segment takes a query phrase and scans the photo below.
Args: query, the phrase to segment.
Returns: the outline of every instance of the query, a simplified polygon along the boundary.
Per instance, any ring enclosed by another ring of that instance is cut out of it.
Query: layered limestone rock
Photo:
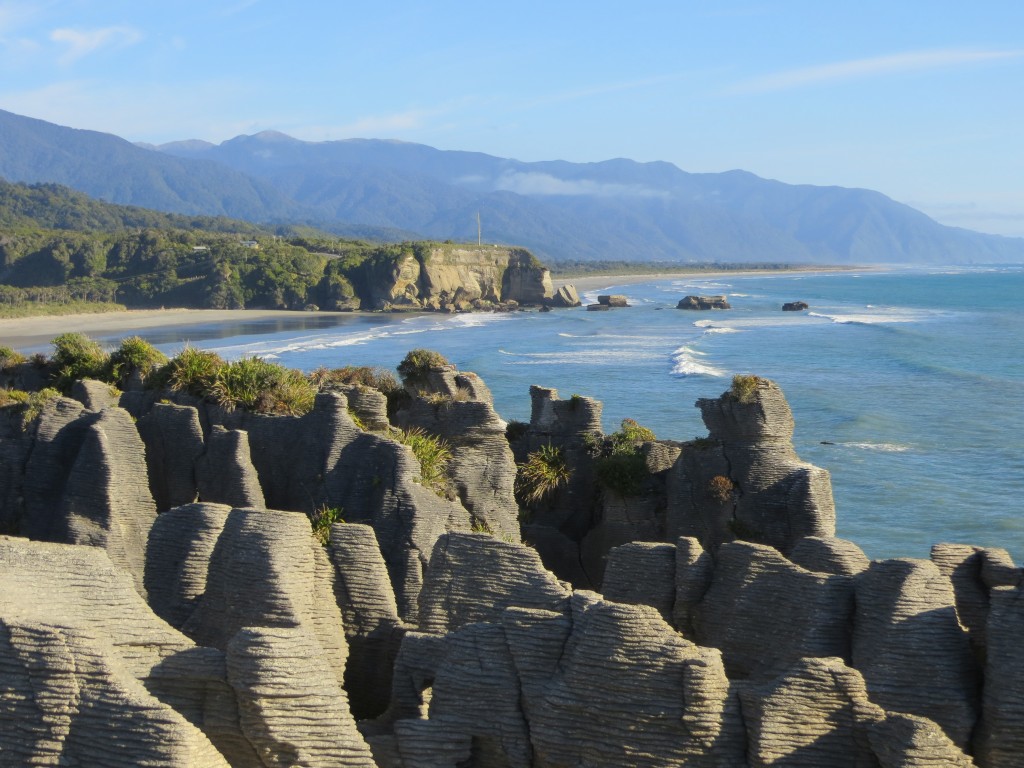
[[[234,696],[225,682],[223,654],[213,649],[197,648],[188,638],[158,618],[141,599],[129,574],[113,564],[101,548],[37,542],[0,536],[0,618],[7,628],[0,632],[0,643],[10,642],[11,653],[0,651],[0,721],[11,725],[0,729],[0,755],[17,755],[30,748],[40,759],[11,764],[44,764],[47,753],[89,765],[140,765],[144,758],[160,764],[226,765],[192,725],[203,730],[233,766],[254,766],[255,755],[240,734]],[[31,685],[33,706],[25,703],[26,685]]]
[[[984,671],[983,706],[981,722],[976,742],[978,763],[986,768],[1019,768],[1024,752],[1024,669],[1020,662],[1020,640],[1024,633],[1024,591],[1019,587],[996,586],[990,594],[991,602],[986,629],[987,650]]]
[[[455,533],[442,536],[437,542],[426,573],[420,600],[420,630],[440,635],[471,623],[500,620],[501,611],[510,606],[555,609],[563,605],[569,596],[568,590],[545,569],[536,551],[531,548],[498,540],[486,534]]]
[[[222,504],[234,507],[246,507],[263,508],[266,504],[255,467],[252,462],[247,433],[241,430],[228,430],[219,425],[214,425],[207,440],[205,452],[196,460],[195,471],[197,489],[200,499],[206,502]]]
[[[887,710],[926,717],[939,725],[953,743],[962,749],[968,745],[978,712],[975,665],[966,635],[958,623],[951,584],[932,562],[924,560],[892,559],[873,562],[868,569],[856,577],[856,601],[852,653],[853,664],[865,678],[871,700]]]
[[[146,460],[149,474],[150,486],[158,510],[165,510],[193,502],[197,499],[196,462],[206,449],[198,413],[195,408],[167,403],[156,403],[145,416],[138,420],[137,427],[146,447]],[[225,475],[224,482],[231,483],[231,475]]]
[[[1021,571],[1015,567],[1011,558],[1005,550],[997,548],[985,548],[945,543],[933,545],[931,552],[931,560],[952,583],[955,597],[957,615],[961,625],[966,628],[977,657],[983,661],[986,644],[986,628],[989,612],[989,595],[992,589],[1001,586],[1017,586],[1021,581]]]
[[[547,568],[579,587],[594,587],[600,583],[598,574],[588,574],[580,557],[580,542],[594,526],[598,490],[591,447],[600,441],[602,404],[592,398],[576,395],[563,401],[555,389],[531,386],[531,419],[525,434],[513,445],[517,462],[527,462],[529,454],[546,445],[559,449],[569,474],[569,480],[538,502],[530,504],[525,514],[524,537],[539,553]]]
[[[808,571],[792,563],[771,547],[747,542],[735,542],[721,545],[716,553],[711,583],[699,604],[690,609],[698,643],[721,649],[727,670],[732,678],[768,678],[782,673],[803,657],[829,657],[850,658],[850,623],[853,612],[853,582],[849,577]]]
[[[145,582],[149,603],[155,613],[175,628],[181,629],[192,615],[206,591],[210,562],[231,510],[228,506],[209,503],[196,503],[175,508],[159,514],[151,530],[146,553]]]
[[[406,629],[399,616],[397,603],[373,529],[366,525],[348,523],[332,525],[328,553],[335,570],[334,595],[343,617],[344,630],[349,651],[345,672],[345,687],[350,693],[353,714],[359,719],[379,716],[387,708],[392,684],[392,672],[400,643]]]
[[[606,599],[618,602],[647,605],[657,610],[667,621],[671,622],[676,600],[676,566],[677,548],[670,544],[635,542],[615,547],[609,554],[602,589]]]
[[[364,309],[412,308],[442,309],[471,309],[475,301],[493,304],[512,301],[523,304],[542,304],[552,296],[553,292],[549,271],[525,249],[493,246],[472,246],[445,244],[415,244],[390,262],[366,265],[362,289]]]
[[[771,682],[745,686],[740,690],[748,747],[747,758],[749,766],[786,766],[813,768],[851,768],[948,766],[952,768],[967,768],[974,763],[947,738],[935,724],[924,718],[886,712],[870,701],[863,678],[837,658],[807,658],[799,661],[788,671]]]
[[[305,628],[297,626],[260,627],[244,628],[233,636],[227,647],[227,677],[238,698],[241,728],[266,766],[340,766],[356,768],[377,768],[369,748],[357,731],[344,690],[335,680],[333,670],[321,650],[322,642]]]
[[[302,627],[315,637],[336,682],[342,685],[346,652],[341,613],[334,599],[332,567],[323,549],[312,536],[309,520],[304,514],[269,510],[236,509],[229,513],[210,557],[205,594],[183,626],[183,631],[200,644],[224,650],[238,632],[247,627]]]
[[[155,698],[124,667],[117,658],[81,628],[29,620],[0,618],[0,761],[5,765],[100,765],[111,768],[145,765],[186,765],[201,768],[228,768],[229,764],[202,732],[174,709]]]
[[[710,434],[708,439],[685,445],[670,485],[668,532],[671,536],[684,535],[697,537],[706,548],[736,538],[766,543],[787,554],[799,539],[810,536],[832,538],[836,526],[829,472],[801,461],[792,448],[793,416],[779,387],[768,380],[747,377],[748,391],[730,390],[717,399],[700,399],[697,404]]]
[[[516,467],[513,454],[505,435],[506,424],[497,414],[489,401],[490,393],[486,393],[487,399],[458,399],[443,392],[424,392],[413,399],[408,408],[395,415],[395,423],[402,428],[419,428],[447,443],[452,454],[445,471],[461,504],[471,515],[473,524],[497,535],[519,540],[519,525],[514,490]],[[471,389],[456,385],[460,398],[472,398]],[[451,374],[455,380],[468,380],[465,374]]]

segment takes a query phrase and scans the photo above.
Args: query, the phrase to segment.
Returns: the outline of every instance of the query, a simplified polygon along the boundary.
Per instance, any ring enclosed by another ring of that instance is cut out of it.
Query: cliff
[[[0,540],[0,764],[411,766],[558,768],[572,766],[838,767],[1019,766],[1024,742],[1024,668],[1017,646],[1024,623],[1021,571],[1004,551],[941,543],[929,559],[869,561],[853,543],[836,539],[829,473],[799,460],[792,448],[792,415],[782,393],[772,381],[744,377],[718,397],[698,401],[710,435],[687,443],[659,440],[634,422],[609,436],[601,433],[600,402],[534,387],[532,421],[506,431],[480,378],[439,363],[410,374],[389,418],[382,393],[354,385],[319,394],[307,415],[275,416],[232,410],[185,393],[132,391],[120,397],[86,383],[73,390],[82,399],[52,398],[35,415],[0,407],[0,518],[12,535]],[[434,484],[403,437],[412,431],[445,441],[452,455]],[[542,494],[528,493],[523,474],[539,455],[564,470]],[[329,508],[346,522],[322,525]]]
[[[537,305],[547,303],[553,296],[550,272],[525,249],[494,246],[474,246],[447,244],[413,244],[389,258],[369,260],[355,279],[363,309],[430,309],[465,310],[487,308],[510,302]]]

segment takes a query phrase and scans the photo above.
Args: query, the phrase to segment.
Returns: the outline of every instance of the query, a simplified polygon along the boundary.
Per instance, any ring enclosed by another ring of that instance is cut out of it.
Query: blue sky
[[[671,161],[689,172],[712,172],[740,168],[785,182],[872,188],[919,208],[942,222],[989,232],[1024,236],[1024,4],[1017,0],[805,2],[745,0],[650,2],[500,2],[231,1],[0,0],[0,108],[62,124],[110,132],[134,141],[162,142],[193,137],[216,141],[273,128],[302,139],[391,138],[526,160],[598,161],[615,157]]]

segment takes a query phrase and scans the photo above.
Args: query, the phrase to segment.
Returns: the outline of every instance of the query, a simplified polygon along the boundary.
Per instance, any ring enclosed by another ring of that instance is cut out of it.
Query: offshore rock
[[[567,284],[560,287],[555,291],[550,304],[551,306],[564,308],[579,307],[582,303],[574,284]]]
[[[677,309],[698,310],[727,309],[732,308],[725,295],[705,296],[689,295],[680,300],[677,305]]]
[[[629,307],[627,295],[597,295],[598,305],[602,305],[615,308]]]
[[[795,301],[793,302],[787,302],[783,304],[782,311],[792,311],[796,312],[808,310],[810,305],[803,301]]]

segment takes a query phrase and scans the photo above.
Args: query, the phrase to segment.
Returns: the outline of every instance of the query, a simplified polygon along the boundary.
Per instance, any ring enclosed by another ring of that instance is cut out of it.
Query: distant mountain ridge
[[[615,259],[645,261],[732,261],[849,263],[983,263],[1024,261],[1024,239],[982,234],[939,224],[924,214],[870,190],[785,184],[742,171],[693,175],[667,162],[640,163],[620,158],[596,163],[524,162],[473,152],[440,150],[420,144],[368,139],[308,142],[270,131],[213,144],[194,139],[154,147],[138,146],[108,134],[66,128],[0,111],[0,175],[13,181],[62,183],[109,201],[180,213],[230,216],[260,222],[302,221],[347,236],[475,240],[479,212],[485,241],[526,246],[545,259]]]

